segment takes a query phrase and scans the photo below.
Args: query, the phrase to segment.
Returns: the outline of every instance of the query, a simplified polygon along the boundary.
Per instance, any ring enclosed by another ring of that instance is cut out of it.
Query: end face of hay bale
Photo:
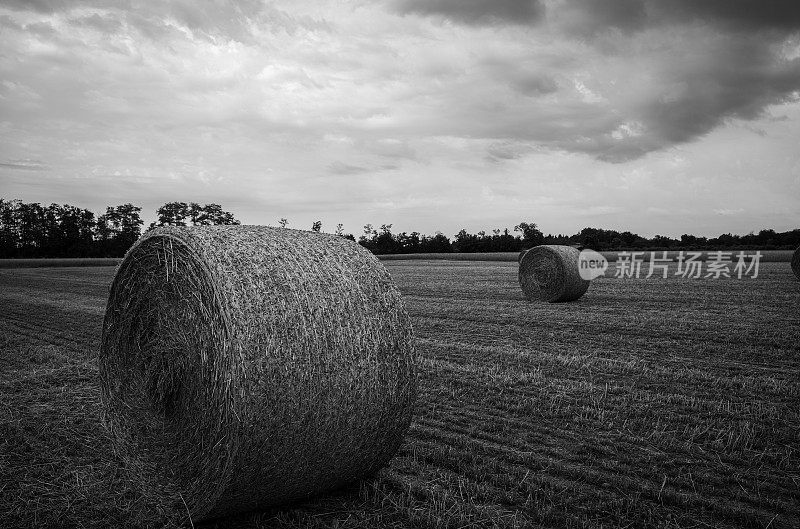
[[[793,271],[796,277],[800,280],[800,247],[795,250],[792,257],[791,266]]]
[[[125,256],[112,285],[104,323],[99,362],[105,417],[118,453],[130,464],[145,489],[163,497],[180,498],[196,521],[266,507],[319,494],[375,472],[393,456],[409,426],[417,387],[411,325],[398,291],[387,271],[372,254],[353,242],[332,235],[256,226],[159,228],[145,235]]]
[[[579,268],[579,251],[575,247],[556,245],[542,245],[530,249],[522,256],[519,267],[519,279],[520,285],[527,299],[551,302],[564,302],[578,300],[588,289],[590,282],[580,277]]]

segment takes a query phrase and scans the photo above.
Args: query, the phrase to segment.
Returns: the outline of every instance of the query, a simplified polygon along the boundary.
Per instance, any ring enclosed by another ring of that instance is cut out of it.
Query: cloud
[[[7,160],[0,163],[0,167],[14,170],[33,171],[46,171],[50,170],[50,166],[42,161],[29,159],[15,159],[13,160]]]
[[[579,207],[600,203],[618,208],[605,216],[636,230],[652,204],[675,209],[691,197],[712,226],[740,218],[716,216],[712,209],[749,209],[748,198],[797,219],[797,141],[800,118],[800,34],[792,2],[763,3],[756,12],[743,3],[677,0],[541,0],[534,2],[451,0],[322,1],[318,2],[208,0],[155,3],[142,10],[129,0],[9,1],[0,6],[0,72],[0,142],[5,162],[0,165],[3,192],[49,202],[72,185],[71,197],[97,201],[97,208],[122,200],[164,201],[174,199],[209,201],[216,195],[248,203],[256,223],[261,212],[302,212],[327,222],[383,222],[379,204],[390,201],[398,212],[415,219],[408,229],[458,229],[467,207],[479,229],[534,210],[557,225]],[[745,178],[756,174],[771,182],[750,187]],[[436,197],[437,207],[417,207],[421,197]],[[330,221],[317,212],[326,208],[337,213]]]
[[[303,27],[321,28],[325,25],[309,17],[292,17],[288,13],[258,0],[174,0],[149,4],[146,10],[137,10],[129,0],[11,0],[4,3],[4,7],[13,11],[49,14],[68,14],[74,12],[81,14],[69,20],[71,24],[78,26],[90,26],[105,32],[119,31],[123,23],[129,24],[151,38],[166,37],[176,30],[188,30],[194,38],[212,39],[222,39],[240,42],[254,43],[257,39],[253,32],[253,28],[277,29],[292,33]],[[88,16],[84,14],[86,10],[96,11]]]
[[[648,79],[632,77],[632,90],[621,89],[611,93],[611,108],[628,121],[636,121],[639,125],[636,133],[618,135],[597,155],[611,161],[624,161],[652,151],[696,140],[722,125],[729,119],[753,120],[762,117],[770,106],[798,100],[800,85],[800,59],[788,59],[776,52],[774,44],[758,36],[720,33],[704,34],[697,29],[682,34],[688,38],[683,42],[671,41],[670,54],[653,53],[647,56],[648,63],[641,66]]]
[[[800,26],[800,4],[794,0],[773,0],[768,3],[746,0],[493,0],[396,0],[393,5],[395,11],[404,14],[415,14],[423,16],[439,16],[454,22],[470,25],[533,25],[545,18],[557,22],[571,33],[586,36],[596,32],[614,28],[625,31],[637,31],[658,25],[681,23],[704,23],[738,30],[769,29],[794,30]]]
[[[122,30],[123,26],[122,22],[114,16],[108,15],[101,15],[97,13],[92,13],[94,14],[69,19],[68,23],[77,27],[82,27],[94,29],[103,33],[110,34],[114,34],[119,32]]]
[[[424,97],[431,102],[425,115],[415,115],[417,125],[411,127],[420,134],[451,135],[536,143],[553,149],[587,154],[605,162],[623,162],[699,139],[733,119],[754,120],[765,116],[769,107],[797,100],[800,85],[800,45],[795,34],[785,29],[798,26],[795,4],[783,1],[758,16],[749,17],[753,10],[739,2],[656,2],[637,0],[600,0],[593,2],[547,1],[547,17],[534,26],[520,29],[493,28],[490,35],[470,33],[475,45],[463,38],[464,56],[449,57],[452,71],[447,87]],[[489,159],[503,160],[502,154]]]
[[[767,106],[797,99],[795,92],[800,86],[800,60],[783,60],[770,51],[767,47],[749,39],[722,39],[713,49],[699,50],[697,59],[682,65],[674,65],[674,75],[670,80],[680,88],[674,93],[651,99],[641,110],[642,115],[660,137],[674,143],[690,141],[716,127],[726,118],[735,117],[747,120],[758,118]]]
[[[335,161],[328,165],[328,171],[334,174],[341,175],[349,175],[360,174],[365,173],[370,171],[368,168],[360,166],[346,164],[340,161]]]
[[[42,13],[51,13],[62,9],[64,6],[69,4],[69,2],[62,2],[58,0],[6,0],[3,5],[11,10],[26,11],[34,11]]]
[[[627,32],[641,31],[653,27],[678,24],[705,24],[726,30],[749,31],[772,29],[791,31],[800,27],[800,4],[794,0],[776,0],[764,3],[751,0],[597,0],[588,2],[581,0],[554,0],[547,5],[547,15],[569,33],[586,37],[611,29],[617,29]]]
[[[17,29],[50,46],[48,53],[61,69],[71,62],[84,78],[123,77],[130,89],[106,90],[71,78],[77,106],[86,118],[139,111],[142,118],[160,119],[169,100],[172,122],[253,122],[257,129],[308,131],[314,134],[352,133],[357,150],[380,156],[418,158],[406,139],[415,137],[460,136],[533,144],[551,149],[582,153],[608,162],[622,162],[700,138],[732,118],[751,120],[763,115],[768,106],[792,100],[800,86],[798,60],[788,58],[779,45],[787,39],[782,31],[762,32],[769,23],[780,28],[793,18],[791,5],[783,3],[756,18],[749,30],[731,29],[733,23],[744,24],[749,12],[737,2],[657,2],[646,0],[551,0],[539,2],[438,0],[431,2],[407,0],[390,4],[397,12],[443,17],[465,24],[458,34],[443,27],[429,27],[425,36],[414,33],[416,21],[406,19],[390,40],[379,23],[356,39],[348,38],[348,26],[301,11],[291,12],[256,1],[173,1],[145,14],[133,12],[124,1],[67,2],[36,4],[33,9],[63,11],[65,25],[52,18]],[[117,65],[100,57],[84,59],[100,51],[126,56]],[[42,110],[65,114],[67,105],[43,105]],[[138,82],[147,83],[150,96],[136,96]],[[80,40],[71,37],[69,25],[79,29]],[[711,27],[694,24],[698,19],[715,21]],[[31,76],[41,76],[29,60]],[[490,153],[494,161],[508,158]],[[309,42],[299,32],[311,32]]]
[[[581,0],[569,0],[560,3],[548,5],[547,18],[567,34],[584,38],[589,37],[597,33],[613,29],[628,31],[641,30],[647,23],[647,15],[646,2],[639,0],[593,0],[588,2]]]
[[[452,21],[472,25],[531,24],[537,22],[543,14],[543,8],[539,0],[400,0],[395,5],[395,9],[402,14],[415,14],[425,16],[440,16]]]
[[[734,209],[726,208],[713,209],[713,211],[716,215],[725,216],[729,216],[738,215],[744,212],[744,208],[738,208]]]
[[[522,72],[512,74],[509,80],[510,85],[523,94],[528,95],[543,95],[552,93],[557,91],[558,87],[556,81],[552,77],[538,73],[530,73]]]
[[[648,12],[652,14],[652,18],[673,21],[689,21],[698,20],[710,23],[726,25],[740,29],[753,29],[772,28],[788,30],[793,30],[800,27],[800,3],[794,0],[772,0],[768,2],[761,2],[750,0],[670,0],[666,1],[656,0],[648,0],[646,4]]]
[[[487,146],[487,159],[492,162],[496,163],[504,161],[520,159],[521,158],[532,151],[531,145],[503,141],[505,142],[495,142]]]

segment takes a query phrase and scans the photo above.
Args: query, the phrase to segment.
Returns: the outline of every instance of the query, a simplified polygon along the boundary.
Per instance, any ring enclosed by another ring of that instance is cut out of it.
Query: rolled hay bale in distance
[[[183,228],[158,228],[144,235],[125,255],[112,284],[104,322],[99,364],[104,420],[112,434],[115,450],[133,470],[141,489],[163,498],[176,498],[196,521],[280,504],[330,490],[374,473],[393,456],[409,426],[417,387],[411,325],[399,293],[386,269],[363,247],[339,236],[260,226],[215,226]]]
[[[798,247],[793,254],[791,263],[791,267],[796,277],[800,280],[800,247]]]
[[[554,302],[564,302],[577,300],[587,291],[590,281],[581,278],[579,271],[579,259],[580,251],[574,247],[558,245],[541,245],[532,248],[525,253],[519,264],[519,283],[527,299]]]

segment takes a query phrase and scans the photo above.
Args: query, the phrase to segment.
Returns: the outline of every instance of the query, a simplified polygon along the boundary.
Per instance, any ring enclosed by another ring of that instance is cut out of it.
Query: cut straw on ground
[[[576,248],[568,246],[552,245],[542,245],[529,249],[522,257],[519,264],[519,283],[527,299],[551,302],[565,302],[578,300],[587,290],[590,282],[580,277],[579,270],[579,259],[580,251]]]
[[[166,510],[189,511],[194,520],[214,518],[310,497],[372,474],[394,455],[409,425],[417,386],[411,326],[399,293],[386,269],[367,251],[355,243],[333,235],[257,226],[159,228],[145,235],[125,256],[112,285],[103,328],[99,366],[106,424],[114,438],[116,451],[141,482],[143,491]]]

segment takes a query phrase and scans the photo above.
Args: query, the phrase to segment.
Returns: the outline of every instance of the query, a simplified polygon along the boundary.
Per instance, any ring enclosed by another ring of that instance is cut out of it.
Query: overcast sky
[[[308,229],[316,218],[331,232],[339,222],[358,236],[364,223],[393,223],[393,231],[445,232],[512,227],[521,220],[535,221],[545,233],[573,233],[586,226],[636,231],[644,235],[745,233],[767,227],[782,231],[800,227],[800,2],[793,0],[492,0],[284,1],[2,0],[0,10],[0,197],[72,204],[97,211],[127,201],[141,206],[149,223],[158,205],[172,200],[220,203],[245,223],[274,224],[285,216],[293,227]]]

